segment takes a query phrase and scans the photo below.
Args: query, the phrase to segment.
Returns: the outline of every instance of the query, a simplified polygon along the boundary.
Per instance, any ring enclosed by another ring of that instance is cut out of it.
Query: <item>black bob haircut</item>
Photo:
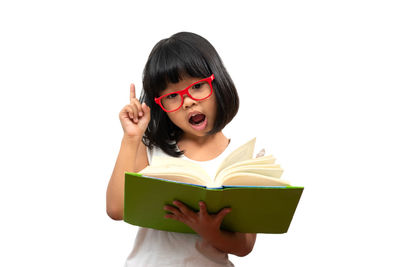
[[[172,122],[164,111],[155,103],[154,98],[160,96],[159,93],[165,89],[168,83],[177,83],[186,75],[198,78],[205,78],[214,74],[215,78],[212,83],[213,87],[213,92],[216,96],[217,108],[216,120],[212,130],[207,133],[209,135],[215,134],[223,129],[234,117],[238,111],[239,105],[239,99],[237,91],[233,82],[224,66],[222,61],[214,47],[205,39],[197,34],[186,32],[180,32],[158,42],[152,50],[144,69],[143,74],[143,89],[140,98],[140,102],[145,102],[151,109],[151,119],[143,137],[144,144],[151,149],[155,146],[159,147],[166,153],[171,156],[178,157],[184,153],[178,150],[177,144],[184,132]]]

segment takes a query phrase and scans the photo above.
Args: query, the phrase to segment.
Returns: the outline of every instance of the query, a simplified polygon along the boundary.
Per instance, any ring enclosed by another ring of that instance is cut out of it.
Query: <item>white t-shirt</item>
[[[211,267],[234,266],[228,259],[228,254],[220,251],[216,249],[198,235],[163,231],[147,228],[139,227],[133,249],[126,260],[125,267],[152,266],[207,266]],[[235,149],[245,142],[238,143],[231,139],[229,144],[225,151],[215,158],[208,161],[195,161],[188,158],[183,155],[182,158],[195,162],[200,165],[213,177],[216,172],[218,167],[225,157]],[[171,157],[155,146],[152,150],[147,149],[147,154],[150,165],[153,156]],[[255,156],[261,151],[256,141]]]

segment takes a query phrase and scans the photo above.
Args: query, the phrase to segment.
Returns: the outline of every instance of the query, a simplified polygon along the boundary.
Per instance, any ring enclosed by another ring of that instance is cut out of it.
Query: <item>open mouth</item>
[[[199,113],[194,115],[189,118],[189,123],[193,125],[199,125],[205,121],[206,117],[204,114]]]
[[[199,113],[196,112],[189,116],[189,123],[194,130],[198,131],[202,131],[206,129],[208,124],[207,116],[205,114]]]

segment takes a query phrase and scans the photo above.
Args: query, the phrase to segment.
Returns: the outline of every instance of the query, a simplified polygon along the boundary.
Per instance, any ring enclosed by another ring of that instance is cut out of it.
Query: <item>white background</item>
[[[208,39],[219,52],[239,91],[241,102],[240,113],[226,129],[226,134],[257,135],[266,140],[267,151],[276,157],[285,170],[283,177],[296,185],[305,185],[305,190],[288,233],[283,235],[259,235],[253,252],[245,258],[230,257],[237,266],[378,266],[399,266],[399,198],[398,193],[400,137],[399,125],[400,53],[400,10],[394,1],[195,1],[139,1],[41,1],[2,1],[0,5],[0,165],[0,224],[0,266],[122,266],[133,245],[136,228],[125,223],[111,220],[105,213],[105,191],[118,153],[122,132],[118,117],[119,110],[129,101],[129,83],[135,82],[140,93],[142,71],[150,50],[160,40],[180,31],[192,31]]]

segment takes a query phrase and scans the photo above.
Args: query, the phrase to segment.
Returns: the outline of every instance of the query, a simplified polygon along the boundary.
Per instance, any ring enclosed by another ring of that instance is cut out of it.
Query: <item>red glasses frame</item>
[[[184,99],[183,96],[184,95],[186,94],[188,96],[192,99],[196,101],[207,99],[208,97],[212,95],[213,91],[212,82],[214,79],[214,74],[213,74],[209,77],[205,78],[193,83],[184,89],[182,90],[173,92],[166,94],[154,99],[155,102],[166,112],[173,112],[180,109],[182,107]],[[211,91],[209,96],[206,97],[201,99],[197,99],[190,95],[189,90],[192,86],[200,82],[204,82],[205,81],[209,83]],[[172,94],[179,94],[181,98],[181,103],[178,108],[175,109],[170,111],[167,110],[162,106],[161,101],[162,98]]]

